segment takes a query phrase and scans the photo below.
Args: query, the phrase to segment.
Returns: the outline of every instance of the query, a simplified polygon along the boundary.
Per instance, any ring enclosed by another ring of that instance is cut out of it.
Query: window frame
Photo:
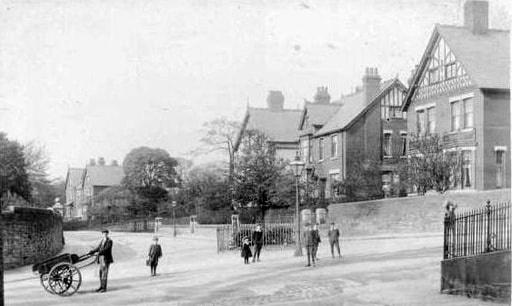
[[[393,157],[392,142],[392,135],[393,135],[392,131],[385,131],[383,134],[383,140],[382,153],[384,158],[391,158]],[[386,142],[386,137],[389,136],[389,142]],[[386,147],[389,151],[390,152],[386,152]],[[388,153],[390,154],[385,154]]]
[[[325,156],[324,155],[324,147],[323,149],[324,143],[324,137],[320,137],[319,140],[319,145],[318,149],[319,155],[319,161],[323,161]]]
[[[335,135],[331,135],[330,140],[331,138],[331,158],[335,158],[338,157],[338,149],[339,141],[338,134],[333,134]]]

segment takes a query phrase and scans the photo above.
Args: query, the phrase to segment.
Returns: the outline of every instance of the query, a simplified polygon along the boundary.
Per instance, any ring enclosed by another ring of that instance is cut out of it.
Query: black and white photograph
[[[276,306],[425,306],[495,306],[511,304],[511,122],[510,77],[512,2],[508,0],[0,0],[0,306],[134,305],[215,306],[271,305]]]

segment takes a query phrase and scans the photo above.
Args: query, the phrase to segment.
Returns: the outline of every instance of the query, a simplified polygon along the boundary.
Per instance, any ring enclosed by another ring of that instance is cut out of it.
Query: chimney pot
[[[373,98],[378,92],[380,89],[380,84],[381,78],[378,74],[378,70],[375,66],[371,68],[367,68],[367,72],[365,76],[363,76],[363,88],[365,99],[366,104],[369,104]]]
[[[489,28],[489,19],[488,15],[489,5],[487,1],[473,0],[467,0],[464,4],[464,26],[470,30],[474,34],[482,34],[486,33]]]
[[[267,105],[269,109],[275,111],[279,111],[283,110],[284,106],[284,97],[281,91],[277,91],[271,90],[268,95],[267,98]]]

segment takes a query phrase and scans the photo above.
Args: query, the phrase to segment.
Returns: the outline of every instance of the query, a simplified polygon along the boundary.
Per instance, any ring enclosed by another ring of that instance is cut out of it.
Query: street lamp
[[[176,204],[177,204],[175,200],[173,200],[171,206],[172,204],[173,216],[173,236],[176,237],[176,231],[175,214],[175,210]]]
[[[300,158],[300,157],[297,151],[294,161],[290,162],[290,166],[291,166],[295,177],[296,193],[296,245],[295,256],[302,256],[302,251],[300,235],[300,226],[299,203],[299,199],[298,180],[301,175],[304,168],[305,164]]]

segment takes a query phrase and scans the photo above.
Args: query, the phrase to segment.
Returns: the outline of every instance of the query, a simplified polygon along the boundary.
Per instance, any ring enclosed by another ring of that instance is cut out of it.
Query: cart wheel
[[[40,280],[41,284],[46,291],[52,294],[54,294],[54,293],[49,286],[49,274],[41,274],[40,276]]]
[[[62,296],[69,296],[75,293],[79,288],[81,284],[81,274],[78,268],[73,265],[69,263],[60,263],[51,268],[48,278],[49,289],[53,291],[56,294]]]

